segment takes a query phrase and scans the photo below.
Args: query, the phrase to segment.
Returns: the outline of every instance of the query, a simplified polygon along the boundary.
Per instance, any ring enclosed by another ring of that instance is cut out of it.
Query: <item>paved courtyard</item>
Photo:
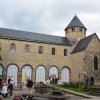
[[[32,91],[27,89],[25,86],[22,90],[18,88],[15,88],[13,92],[13,96],[11,97],[10,98],[9,94],[7,98],[3,98],[0,94],[0,100],[13,100],[13,99],[15,95],[19,95],[23,93],[30,93],[34,94],[35,92],[35,90],[33,88]],[[100,97],[93,97],[93,99],[88,99],[80,96],[69,94],[71,93],[65,93],[65,95],[71,97],[67,100],[100,100]],[[34,100],[50,100],[50,99],[38,97],[34,97]],[[52,100],[52,99],[51,98],[51,100]]]

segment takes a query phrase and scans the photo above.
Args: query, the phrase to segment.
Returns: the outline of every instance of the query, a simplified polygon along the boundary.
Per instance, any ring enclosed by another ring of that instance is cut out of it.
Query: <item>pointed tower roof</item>
[[[69,28],[74,27],[78,27],[85,28],[86,30],[86,28],[77,16],[75,15],[71,21],[65,29],[66,30]]]

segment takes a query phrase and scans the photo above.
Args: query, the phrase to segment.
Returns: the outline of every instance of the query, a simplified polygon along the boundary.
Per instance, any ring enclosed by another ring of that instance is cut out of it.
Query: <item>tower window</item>
[[[79,31],[82,32],[82,28],[80,28]]]
[[[72,32],[76,31],[75,30],[75,28],[72,28]]]
[[[55,55],[55,48],[52,48],[52,55]]]
[[[98,70],[98,59],[96,55],[94,58],[94,70]]]

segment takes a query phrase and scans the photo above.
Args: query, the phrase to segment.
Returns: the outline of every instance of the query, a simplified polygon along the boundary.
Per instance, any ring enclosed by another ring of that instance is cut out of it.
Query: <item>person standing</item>
[[[6,83],[3,83],[2,90],[1,89],[1,94],[3,97],[7,97],[8,94],[7,87]]]
[[[94,85],[94,77],[90,77],[90,85]]]
[[[11,79],[9,77],[8,81],[8,85],[10,83]]]
[[[85,85],[85,89],[89,87],[89,78],[90,77],[86,76],[84,78]]]
[[[8,89],[10,93],[10,96],[12,96],[13,92],[13,83],[10,81],[8,85]]]
[[[32,80],[28,79],[27,83],[28,93],[31,94],[32,94],[32,90],[34,90],[32,88],[33,84]]]

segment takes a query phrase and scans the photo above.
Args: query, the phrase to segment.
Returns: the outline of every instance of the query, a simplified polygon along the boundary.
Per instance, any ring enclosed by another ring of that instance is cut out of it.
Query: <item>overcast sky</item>
[[[87,35],[89,35],[93,33],[97,33],[97,34],[100,38],[100,0],[0,0],[0,27],[5,28],[7,28],[21,30],[33,32],[48,34],[54,35],[63,36],[65,35],[64,30],[66,26],[67,26],[74,16],[76,12],[76,14],[81,21],[85,26],[87,29]]]

